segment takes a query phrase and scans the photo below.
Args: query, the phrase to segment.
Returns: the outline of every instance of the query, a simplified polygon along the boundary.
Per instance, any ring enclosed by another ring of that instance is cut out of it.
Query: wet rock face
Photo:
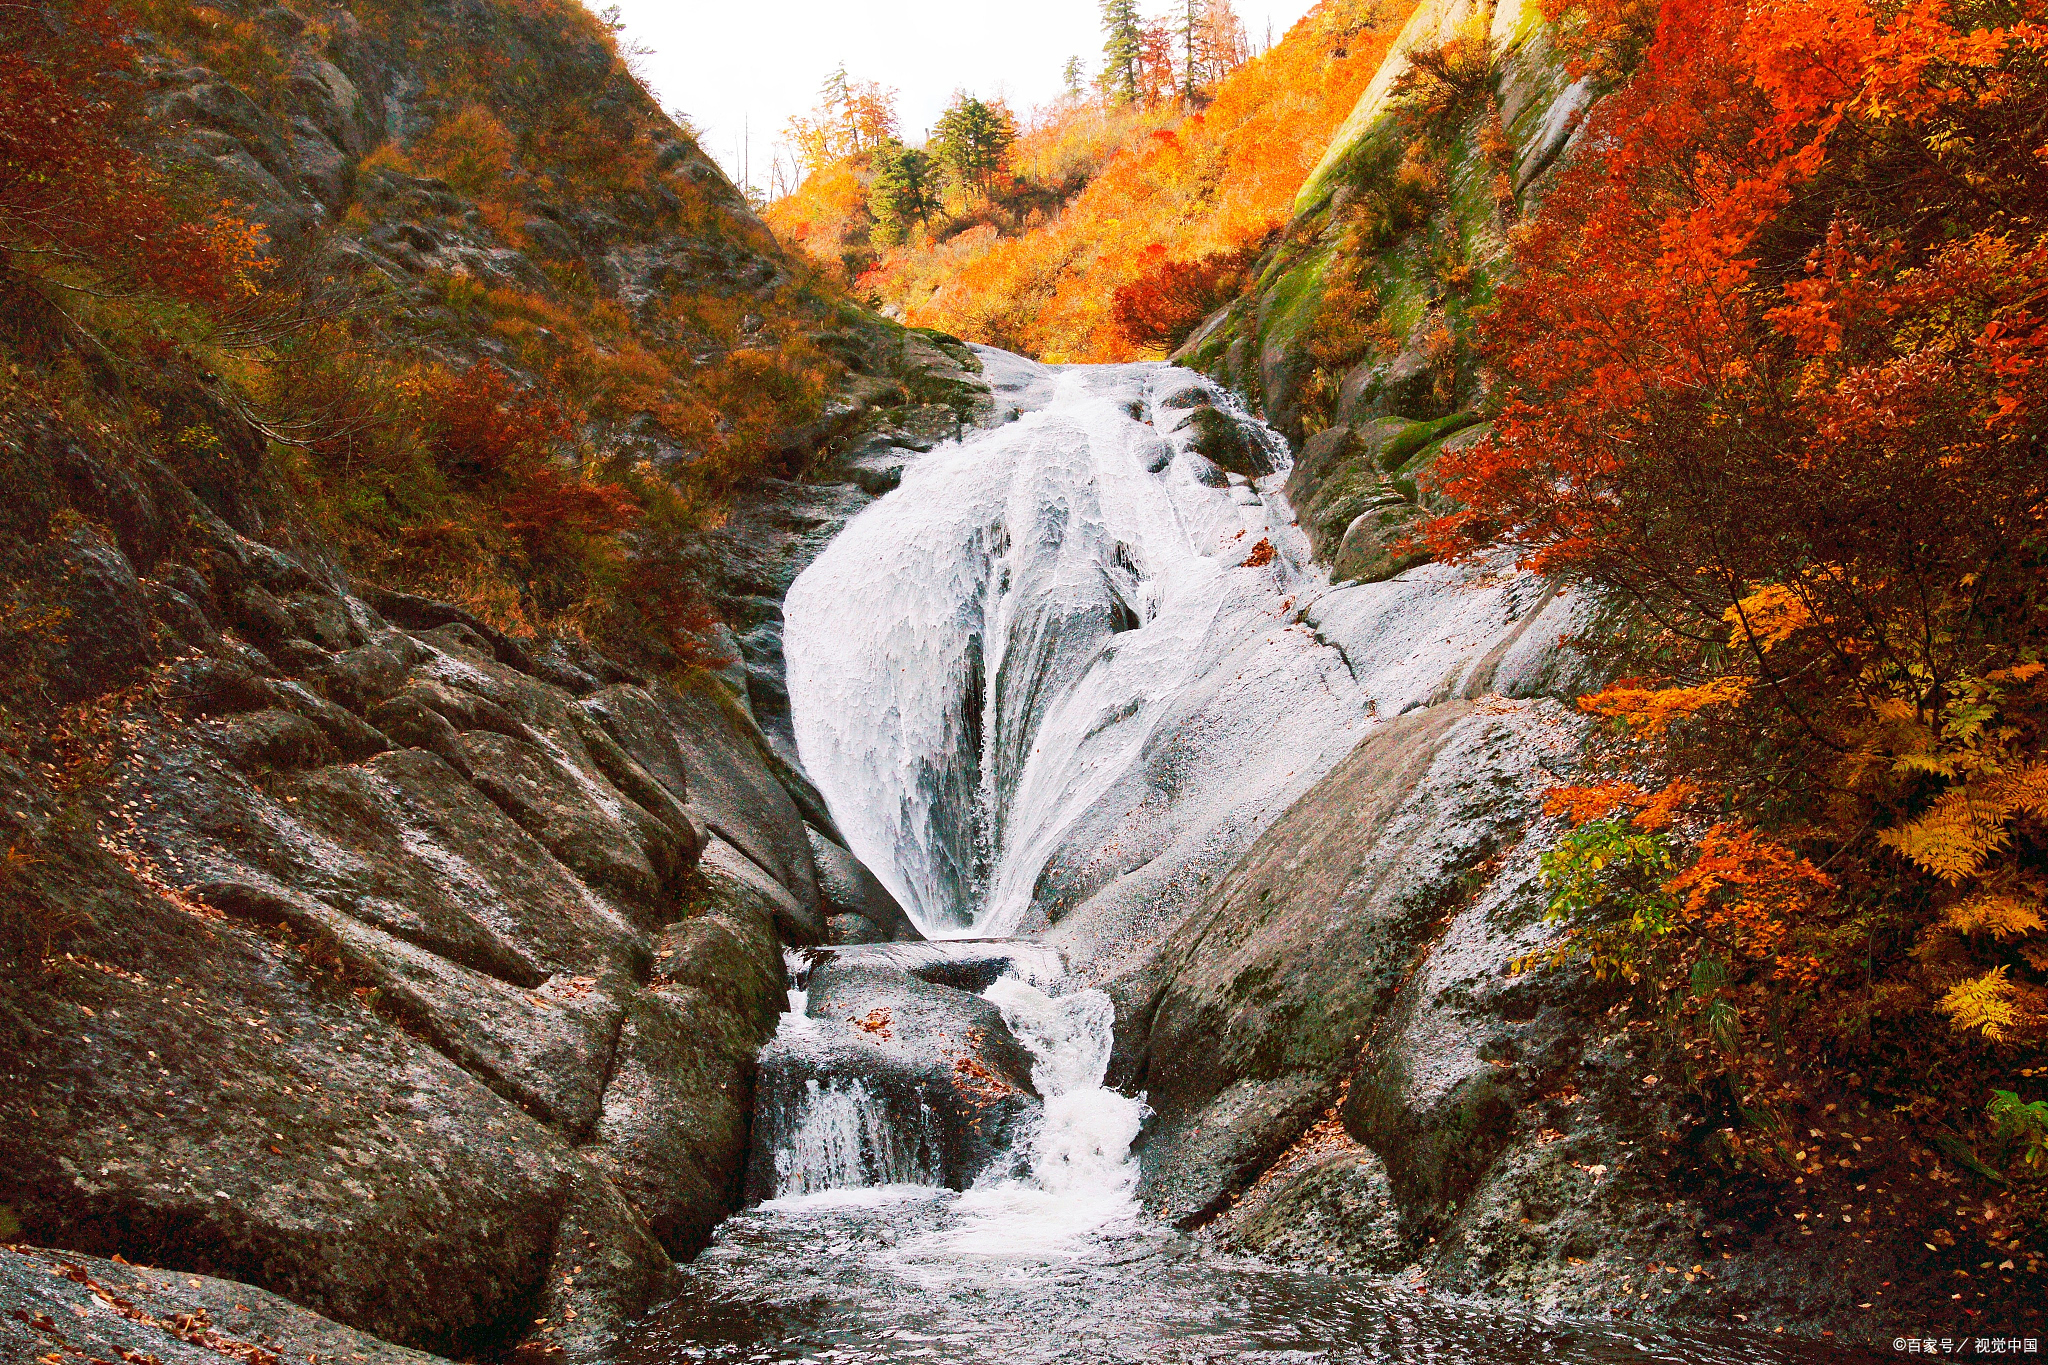
[[[87,522],[53,537],[54,507],[17,503],[0,544],[11,570],[69,566],[24,580],[68,611],[64,633],[9,644],[9,688],[93,703],[41,768],[0,760],[0,844],[31,854],[9,870],[0,930],[0,1204],[27,1241],[154,1266],[246,1305],[278,1341],[383,1360],[423,1359],[388,1342],[464,1356],[560,1346],[566,1360],[593,1359],[740,1197],[757,1052],[782,1006],[784,942],[819,943],[827,931],[811,822],[830,819],[714,680],[648,684],[581,645],[506,637],[455,607],[392,593],[353,594],[250,483],[209,490],[240,531],[164,467],[122,473],[115,462],[46,444],[9,450],[25,486],[128,511],[119,537]],[[841,848],[831,878],[842,910],[866,889]],[[179,1360],[142,1322],[118,1342]]]
[[[997,1006],[977,994],[1011,965],[999,954],[979,963],[954,955],[898,953],[888,947],[829,949],[814,955],[807,975],[807,1025],[784,1028],[761,1057],[760,1098],[746,1188],[751,1199],[807,1190],[792,1161],[844,1165],[834,1183],[926,1182],[963,1190],[1011,1152],[1021,1124],[1038,1108],[1030,1054],[1011,1032]],[[862,1146],[865,1166],[856,1172],[846,1159]]]
[[[923,938],[896,899],[852,853],[816,830],[808,828],[827,919],[827,938],[836,944],[914,941]]]
[[[784,761],[796,759],[783,650],[782,601],[791,584],[856,513],[900,484],[906,464],[946,441],[1016,415],[993,395],[976,355],[954,337],[918,329],[884,336],[850,330],[820,334],[819,343],[854,370],[845,410],[809,460],[801,482],[766,480],[739,495],[724,527],[708,535],[695,564],[733,630],[734,670],[748,709]]]
[[[1518,840],[1551,777],[1542,764],[1567,758],[1576,728],[1555,702],[1539,702],[1481,713],[1465,702],[1428,708],[1389,724],[1364,742],[1268,830],[1162,952],[1139,1079],[1159,1117],[1141,1147],[1146,1202],[1166,1217],[1199,1223],[1265,1168],[1327,1104],[1381,1029],[1426,950],[1488,874],[1484,864]]]
[[[1229,1241],[1237,1247],[1283,1261],[1306,1261],[1354,1272],[1391,1273],[1415,1259],[1403,1234],[1401,1212],[1383,1163],[1369,1150],[1348,1144],[1317,1154],[1278,1173],[1268,1188],[1256,1187],[1230,1213],[1225,1228]]]

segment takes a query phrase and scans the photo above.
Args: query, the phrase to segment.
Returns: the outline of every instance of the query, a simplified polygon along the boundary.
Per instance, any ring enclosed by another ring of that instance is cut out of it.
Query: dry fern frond
[[[2007,979],[2008,967],[2001,965],[1982,975],[1959,983],[1944,994],[1939,1006],[1959,1030],[1978,1032],[1991,1041],[2004,1041],[2012,1029],[2019,1024],[2021,1013],[2014,984]]]
[[[2030,764],[2001,776],[1992,786],[1996,796],[2007,803],[2011,809],[2043,818],[2048,818],[2048,760]]]
[[[1987,933],[2000,942],[2007,942],[2048,927],[2039,902],[2028,897],[2002,892],[1985,892],[1967,898],[1947,908],[1943,915],[1944,922],[1964,935]]]
[[[1962,786],[1945,791],[1922,816],[1878,835],[1880,841],[1928,871],[1954,884],[1977,872],[1990,854],[2008,845],[2011,837],[2005,823],[2013,805],[1995,793],[1973,786]]]

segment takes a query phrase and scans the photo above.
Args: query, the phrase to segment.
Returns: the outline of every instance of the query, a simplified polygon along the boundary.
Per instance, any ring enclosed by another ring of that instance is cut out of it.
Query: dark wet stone
[[[40,575],[48,594],[47,606],[41,612],[32,606],[10,626],[9,633],[27,628],[26,655],[41,657],[43,675],[50,691],[60,701],[76,701],[108,692],[129,682],[149,658],[142,590],[133,568],[118,548],[93,527],[86,525],[73,528],[45,553]]]
[[[923,938],[895,898],[851,852],[811,828],[809,834],[827,915],[834,924],[834,943],[860,942],[916,941]],[[839,920],[861,920],[863,924],[838,926]]]

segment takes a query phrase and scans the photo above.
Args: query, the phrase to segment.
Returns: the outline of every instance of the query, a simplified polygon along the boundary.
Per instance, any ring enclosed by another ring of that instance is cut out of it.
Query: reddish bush
[[[460,374],[439,371],[422,385],[428,417],[428,442],[437,466],[459,487],[482,489],[544,462],[551,450],[569,438],[571,428],[558,407],[544,394],[521,392],[496,365],[481,361]]]
[[[530,561],[538,565],[575,556],[595,540],[621,532],[637,522],[640,509],[629,491],[615,484],[595,482],[551,463],[541,463],[523,471],[502,504],[506,528],[520,543]]]
[[[1153,244],[1142,253],[1147,263],[1143,275],[1114,291],[1112,310],[1114,326],[1133,347],[1172,347],[1184,339],[1212,312],[1245,289],[1258,250],[1250,244],[1231,252],[1206,254],[1193,261],[1170,258],[1163,245]]]
[[[9,272],[48,278],[53,268],[84,273],[96,287],[160,293],[195,302],[225,303],[249,291],[256,266],[257,231],[230,216],[186,213],[177,202],[171,184],[130,145],[139,88],[129,26],[111,0],[27,1],[0,6],[0,256]]]

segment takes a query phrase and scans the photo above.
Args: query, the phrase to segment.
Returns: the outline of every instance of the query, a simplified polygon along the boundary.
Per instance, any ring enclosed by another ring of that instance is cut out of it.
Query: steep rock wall
[[[1318,558],[1339,581],[1378,581],[1420,561],[1402,538],[1432,506],[1425,476],[1443,450],[1479,438],[1479,377],[1469,338],[1471,316],[1491,300],[1514,225],[1534,214],[1599,91],[1590,80],[1572,80],[1537,7],[1519,0],[1430,0],[1416,8],[1381,69],[1297,196],[1292,220],[1247,293],[1204,323],[1175,357],[1232,385],[1295,444],[1298,456],[1287,490]],[[1425,110],[1400,84],[1420,51],[1453,53],[1463,82]]]
[[[42,426],[11,433],[7,549],[16,613],[45,627],[9,638],[54,724],[23,733],[4,763],[10,888],[0,1197],[25,1240],[245,1281],[390,1340],[467,1353],[513,1345],[544,1318],[545,1340],[584,1355],[648,1299],[669,1256],[692,1254],[739,1195],[755,1055],[782,1003],[781,943],[819,942],[859,888],[821,891],[815,848],[852,860],[804,818],[765,739],[723,685],[701,672],[670,682],[638,676],[574,641],[509,638],[446,603],[347,585],[253,469],[204,501],[163,465]]]
[[[782,1003],[782,945],[915,936],[901,912],[847,850],[774,727],[779,649],[744,637],[721,678],[683,667],[651,638],[627,637],[624,664],[577,640],[508,636],[457,606],[361,581],[304,515],[290,458],[236,390],[182,356],[153,353],[83,362],[72,381],[101,402],[146,404],[179,439],[147,445],[71,412],[11,403],[0,433],[0,700],[6,705],[0,1007],[0,1236],[178,1271],[156,1318],[272,1293],[333,1321],[290,1332],[359,1333],[467,1357],[590,1358],[656,1290],[670,1258],[691,1255],[740,1196],[756,1055]],[[634,336],[712,361],[798,323],[845,371],[816,422],[775,434],[761,453],[767,476],[832,465],[816,484],[757,479],[697,568],[727,602],[775,599],[821,532],[814,500],[860,502],[889,477],[889,453],[984,415],[989,405],[967,353],[814,293],[723,177],[587,29],[539,7],[428,3],[300,13],[228,4],[219,24],[248,35],[255,68],[218,71],[180,58],[193,35],[166,31],[145,42],[142,73],[162,154],[198,169],[267,229],[279,270],[322,276],[370,345],[537,378],[530,354],[450,298],[501,289],[568,307],[585,282]],[[426,76],[467,56],[514,133],[571,106],[622,136],[653,141],[647,182],[593,193],[565,169],[528,165],[528,221],[508,225],[449,183],[403,169],[397,155],[451,113],[449,87]],[[696,458],[649,423],[584,433],[665,473]],[[675,320],[696,307],[734,312],[739,334],[699,338]],[[160,1329],[131,1317],[130,1348],[163,1354]],[[56,1339],[9,1319],[10,1345]],[[228,1290],[184,1295],[187,1276]]]

